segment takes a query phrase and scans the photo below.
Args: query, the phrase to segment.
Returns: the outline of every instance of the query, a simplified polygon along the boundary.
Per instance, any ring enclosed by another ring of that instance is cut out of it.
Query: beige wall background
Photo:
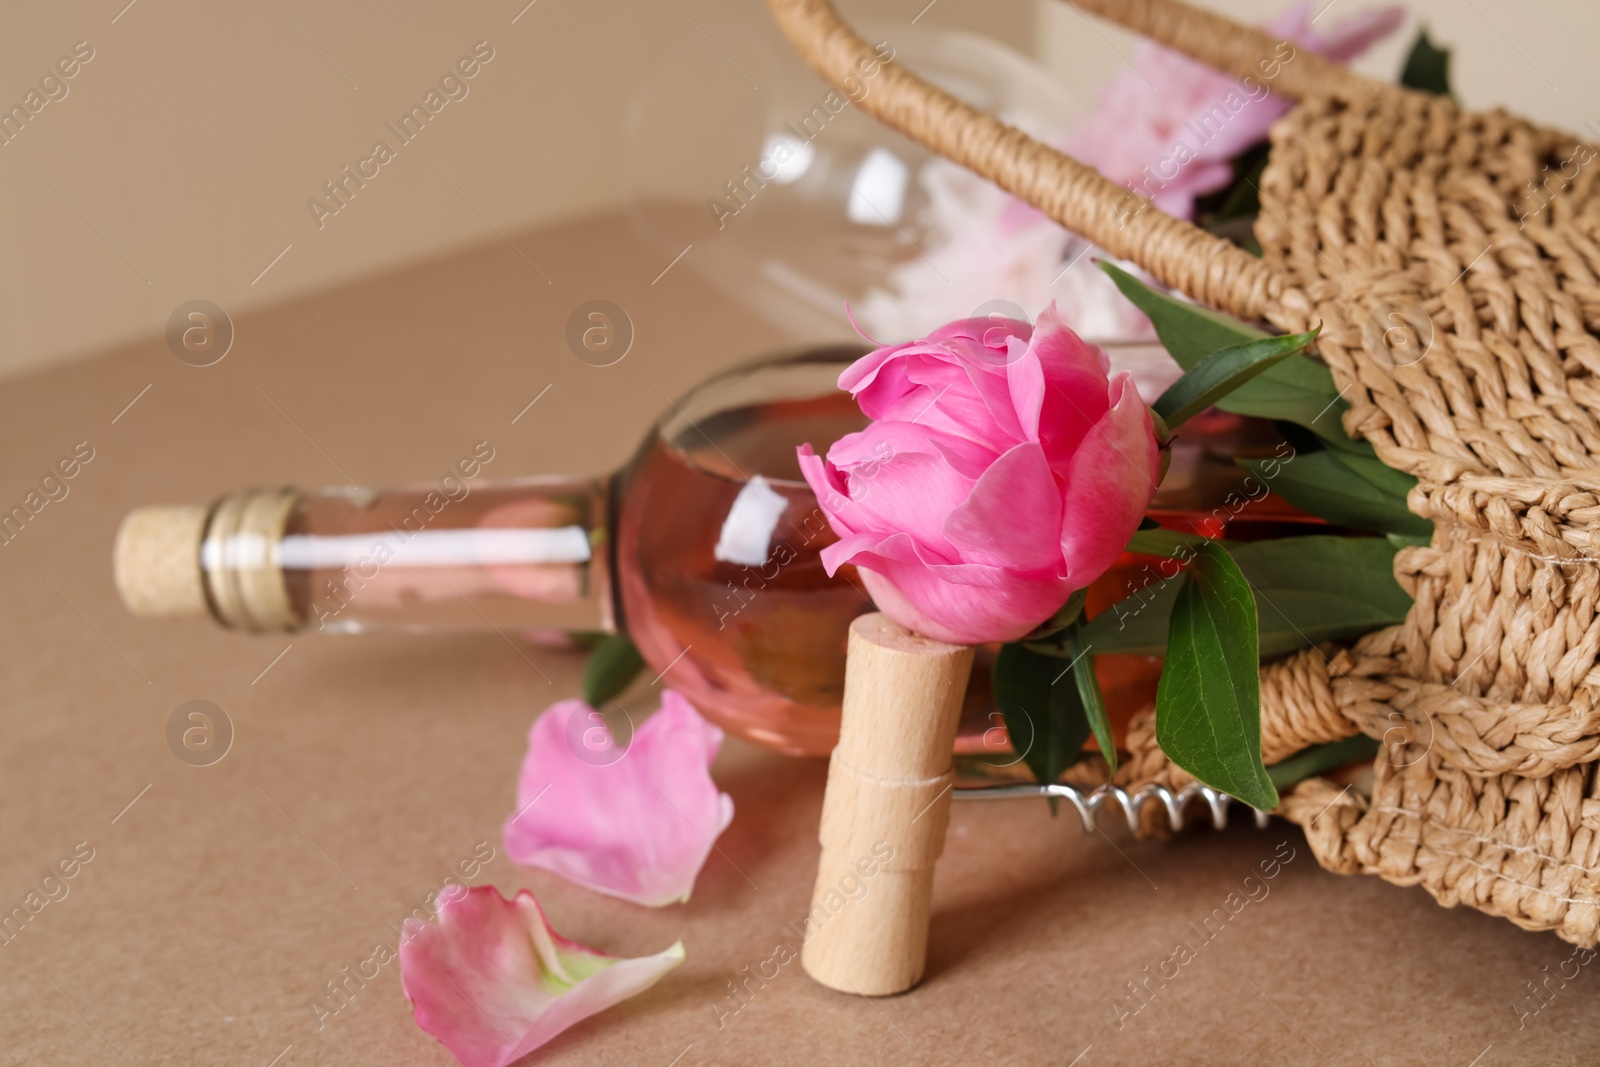
[[[161,331],[177,305],[202,297],[234,313],[570,216],[615,208],[621,196],[619,134],[628,100],[657,59],[669,50],[700,46],[709,65],[729,60],[720,44],[765,27],[766,13],[757,0],[512,0],[441,4],[316,3],[311,0],[96,0],[92,3],[34,4],[5,0],[0,35],[0,109],[22,103],[82,40],[94,54],[71,78],[44,84],[53,96],[0,151],[0,338],[0,374],[9,374]],[[1511,0],[1414,0],[1408,28],[1359,64],[1368,73],[1392,77],[1419,21],[1456,51],[1454,81],[1470,106],[1504,106],[1576,129],[1600,118],[1600,70],[1589,53],[1600,34],[1600,5],[1571,0],[1533,4]],[[1031,53],[1085,98],[1131,54],[1132,39],[1055,0],[852,0],[843,7],[856,19],[970,30]],[[397,119],[481,40],[494,55],[423,131],[320,228],[306,205],[346,165],[354,167]],[[1272,0],[1210,0],[1207,5],[1244,19],[1263,20],[1284,6]],[[1372,5],[1366,0],[1313,0],[1331,21]]]

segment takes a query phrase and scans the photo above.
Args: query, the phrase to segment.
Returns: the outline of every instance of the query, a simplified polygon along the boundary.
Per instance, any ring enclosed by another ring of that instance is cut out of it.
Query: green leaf
[[[1017,643],[1002,645],[993,670],[994,697],[1014,746],[1020,746],[1020,755],[1040,783],[1053,783],[1078,756],[1091,731],[1075,684],[1064,679],[1064,664],[1058,659],[1034,651]]]
[[[1200,535],[1162,528],[1158,525],[1153,528],[1142,528],[1131,537],[1127,547],[1128,551],[1141,554],[1168,557],[1185,555],[1196,545],[1205,539]]]
[[[1082,631],[1083,640],[1091,646],[1097,655],[1118,654],[1157,656],[1163,654],[1167,644],[1170,613],[1183,579],[1181,570],[1169,576],[1151,570],[1149,583],[1137,589],[1124,599],[1110,606],[1085,624]],[[1065,655],[1064,649],[1056,654]]]
[[[1395,546],[1380,538],[1309,536],[1262,541],[1239,546],[1231,552],[1257,593],[1262,656],[1276,656],[1326,641],[1352,638],[1404,620],[1414,602],[1394,578]]]
[[[1291,422],[1306,427],[1337,447],[1347,447],[1352,444],[1340,420],[1348,405],[1341,399],[1327,366],[1309,358],[1287,358],[1217,402],[1222,410],[1238,414]],[[1238,320],[1156,290],[1112,264],[1101,261],[1100,265],[1122,292],[1151,319],[1162,344],[1185,370],[1191,370],[1218,349],[1264,339],[1269,335]]]
[[[1030,642],[1038,641],[1060,633],[1076,622],[1082,615],[1087,599],[1087,587],[1073,592],[1061,608],[1022,640]]]
[[[583,700],[592,707],[598,708],[624,691],[645,665],[634,643],[624,634],[609,634],[595,645],[586,666],[583,681]]]
[[[1385,492],[1392,497],[1404,502],[1411,489],[1417,484],[1414,476],[1390,467],[1375,457],[1367,458],[1344,452],[1333,453],[1335,460],[1360,476],[1363,480]],[[1428,527],[1431,534],[1432,525],[1429,521]]]
[[[1312,342],[1320,331],[1320,326],[1311,332],[1242,343],[1217,350],[1202,360],[1170,386],[1152,406],[1170,428],[1176,427],[1304,348]]]
[[[1219,408],[1233,413],[1267,419],[1278,419],[1301,425],[1334,445],[1350,441],[1340,419],[1349,406],[1341,397],[1329,370],[1324,364],[1305,357],[1284,360],[1218,403]]]
[[[1298,454],[1286,460],[1236,460],[1238,465],[1254,474],[1273,491],[1301,509],[1337,525],[1385,533],[1395,533],[1421,537],[1432,535],[1433,523],[1411,512],[1405,505],[1406,494],[1415,483],[1415,478],[1388,467],[1376,459],[1333,450]]]
[[[1402,86],[1444,96],[1451,95],[1449,76],[1450,50],[1437,47],[1422,28],[1405,62],[1400,79]]]
[[[1312,746],[1266,769],[1276,789],[1281,790],[1306,778],[1353,763],[1374,758],[1381,747],[1380,742],[1365,735],[1359,734],[1342,740]]]
[[[1216,350],[1251,341],[1267,339],[1270,335],[1231,317],[1152,288],[1112,263],[1100,261],[1099,265],[1112,279],[1122,293],[1150,318],[1163,345],[1185,369],[1190,369]]]
[[[1187,571],[1172,610],[1169,643],[1157,694],[1157,741],[1167,756],[1198,779],[1263,811],[1277,806],[1278,796],[1262,762],[1256,603],[1249,583],[1226,549],[1204,543]]]
[[[1397,546],[1381,538],[1302,536],[1228,546],[1231,555],[1257,594],[1259,651],[1264,658],[1280,655],[1325,641],[1351,638],[1403,621],[1413,602],[1393,577],[1393,561]],[[1098,654],[1160,655],[1168,644],[1169,618],[1183,580],[1168,565],[1150,568],[1152,583],[1082,625],[1083,640]],[[1193,557],[1200,548],[1186,545],[1178,555],[1179,560]]]
[[[1115,773],[1118,766],[1118,757],[1109,717],[1089,650],[1082,640],[1079,625],[1068,630],[1065,646],[1071,657],[1070,668],[1086,718],[1111,773]]]
[[[1270,155],[1270,143],[1263,140],[1237,156],[1233,161],[1234,177],[1230,185],[1222,191],[1199,198],[1196,202],[1196,216],[1205,228],[1219,235],[1220,224],[1236,221],[1252,222],[1260,213],[1259,185]]]

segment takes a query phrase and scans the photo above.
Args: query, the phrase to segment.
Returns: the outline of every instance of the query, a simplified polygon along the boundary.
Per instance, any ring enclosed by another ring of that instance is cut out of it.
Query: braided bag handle
[[[894,62],[883,64],[879,87],[858,104],[879,121],[983,177],[1120,258],[1139,264],[1165,285],[1246,320],[1273,320],[1285,281],[1260,260],[1227,241],[1155,209],[1151,203],[1064,154],[952,96]],[[1282,43],[1264,33],[1174,0],[1078,0],[1075,4],[1225,72],[1247,76]],[[844,85],[862,63],[879,63],[870,45],[842,20],[830,0],[768,0],[769,9],[791,44],[818,73],[836,87]],[[1307,50],[1277,71],[1273,88],[1292,98],[1319,95],[1354,98],[1407,92],[1394,86],[1370,80]]]
[[[1222,72],[1242,78],[1258,73],[1257,63],[1283,42],[1257,29],[1175,0],[1069,0],[1075,8],[1093,13]],[[1402,94],[1406,91],[1388,83],[1373,81],[1315,53],[1301,52],[1273,78],[1273,91],[1292,99],[1320,96],[1354,99],[1372,95]]]
[[[883,63],[877,87],[858,104],[879,121],[983,177],[1120,258],[1139,264],[1164,284],[1250,321],[1267,319],[1280,294],[1283,282],[1261,261],[1223,239],[1154,209],[1150,202],[1101,176],[1098,172],[933,86],[895,62]],[[772,13],[793,46],[820,75],[838,87],[855,74],[859,64],[880,62],[869,44],[842,21],[829,0],[768,0]],[[1182,33],[1181,26],[1171,17],[1177,9],[1199,16],[1181,5],[1144,0],[1133,6],[1150,15],[1152,25],[1164,33]],[[1114,3],[1104,0],[1089,7],[1116,8]],[[1230,53],[1227,61],[1241,61]]]

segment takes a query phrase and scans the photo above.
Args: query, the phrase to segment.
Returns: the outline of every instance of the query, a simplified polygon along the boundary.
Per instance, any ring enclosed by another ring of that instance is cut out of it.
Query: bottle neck
[[[202,579],[209,612],[224,626],[253,631],[319,629],[328,631],[482,629],[537,636],[542,632],[609,631],[616,629],[608,479],[535,478],[482,485],[459,479],[410,488],[374,490],[254,490],[224,497],[210,508],[199,549]]]

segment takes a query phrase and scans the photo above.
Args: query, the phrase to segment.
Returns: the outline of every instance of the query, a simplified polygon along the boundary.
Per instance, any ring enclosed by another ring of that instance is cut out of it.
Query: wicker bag
[[[1174,289],[1241,318],[1296,333],[1323,324],[1318,350],[1350,406],[1343,423],[1388,465],[1417,477],[1407,505],[1436,524],[1431,546],[1402,549],[1395,576],[1415,600],[1406,621],[1341,648],[1309,649],[1262,668],[1263,755],[1268,762],[1359,731],[1383,740],[1370,795],[1310,778],[1284,798],[1281,813],[1302,826],[1322,866],[1424,887],[1444,905],[1465,904],[1589,947],[1600,937],[1600,794],[1593,771],[1600,754],[1600,458],[1600,205],[1594,169],[1565,170],[1596,152],[1578,139],[1501,112],[1468,112],[1451,100],[1372,81],[1303,50],[1273,76],[1270,88],[1300,102],[1273,130],[1256,229],[1262,258],[1169,216],[1088,168],[889,63],[859,104],[876,118],[987,179]],[[1078,5],[1230,74],[1253,75],[1281,42],[1174,0],[1076,0]],[[873,55],[825,0],[768,0],[782,29],[811,66],[837,86]],[[1188,782],[1156,747],[1151,711],[1131,728],[1122,784]],[[1518,211],[1522,193],[1560,169],[1562,193],[1531,218]],[[1398,359],[1382,336],[1396,314],[1412,325],[1422,349]]]

